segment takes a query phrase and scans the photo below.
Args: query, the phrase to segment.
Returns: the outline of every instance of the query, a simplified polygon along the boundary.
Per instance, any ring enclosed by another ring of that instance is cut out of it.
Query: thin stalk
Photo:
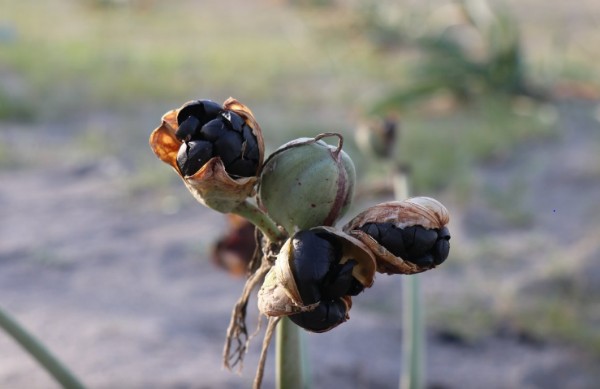
[[[402,291],[402,313],[403,317],[402,338],[403,342],[402,349],[402,366],[400,380],[400,389],[423,389],[425,386],[425,370],[424,372],[425,352],[424,319],[422,309],[420,280],[419,275],[403,276]],[[394,190],[396,199],[401,201],[409,197],[407,172],[399,171],[394,174]]]
[[[276,346],[276,387],[279,389],[306,389],[311,387],[308,363],[305,350],[304,333],[293,323],[285,316],[280,322],[277,329]]]
[[[233,213],[243,217],[252,223],[272,242],[282,241],[287,237],[268,216],[268,215],[253,204],[246,200],[237,206],[232,212]]]
[[[20,324],[0,307],[0,327],[18,343],[50,374],[66,389],[85,389],[84,385],[55,357],[32,335],[25,330]]]
[[[402,365],[400,387],[402,389],[421,389],[425,387],[425,373],[424,368],[425,344],[423,316],[421,300],[421,291],[419,275],[413,275],[408,277],[404,278],[402,287],[403,303],[403,330]]]

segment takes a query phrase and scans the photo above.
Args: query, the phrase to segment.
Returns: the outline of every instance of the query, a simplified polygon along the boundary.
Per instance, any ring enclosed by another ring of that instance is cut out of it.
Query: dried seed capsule
[[[377,271],[390,274],[411,274],[421,272],[436,267],[445,261],[449,253],[450,243],[450,235],[446,225],[449,221],[449,215],[447,209],[440,203],[433,199],[425,197],[417,197],[403,201],[383,203],[370,208],[363,212],[353,219],[344,227],[344,231],[359,239],[369,247],[375,255],[377,262]]]
[[[212,155],[200,165],[198,159],[192,162],[187,163],[184,154],[180,153],[178,157],[178,167],[187,166],[186,170],[180,170],[185,175],[192,175],[213,157],[219,157],[223,163],[226,171],[231,177],[247,177],[256,175],[259,165],[260,154],[255,152],[250,156],[246,151],[248,146],[256,148],[257,144],[257,138],[250,130],[244,131],[245,128],[249,128],[242,117],[234,112],[222,108],[212,101],[206,100],[196,100],[183,106],[177,116],[179,127],[175,134],[178,139],[185,142],[198,141],[212,142]]]
[[[373,256],[363,244],[343,232],[328,227],[319,227],[312,229],[298,232],[283,245],[274,266],[267,275],[259,294],[259,309],[265,314],[271,316],[289,315],[292,321],[310,331],[319,332],[327,331],[347,320],[352,297],[358,294],[366,287],[372,286],[375,264]]]
[[[162,161],[172,166],[182,178],[190,191],[200,202],[220,212],[230,212],[254,192],[254,187],[258,179],[256,176],[262,164],[264,153],[264,144],[260,128],[249,109],[231,97],[221,106],[209,100],[199,100],[188,102],[178,109],[166,113],[162,119],[162,125],[153,132],[150,138],[151,148]]]
[[[269,215],[290,234],[317,226],[331,226],[344,214],[352,199],[356,177],[353,161],[342,149],[342,137],[338,134],[322,134],[314,138],[302,138],[285,144],[269,157],[262,170],[259,191],[259,201],[266,209]],[[337,148],[319,140],[327,136],[336,136],[340,139]]]

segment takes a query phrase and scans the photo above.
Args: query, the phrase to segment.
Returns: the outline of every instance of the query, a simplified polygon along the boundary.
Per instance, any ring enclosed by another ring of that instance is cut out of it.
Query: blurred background
[[[397,124],[394,161],[411,166],[410,193],[436,197],[451,210],[452,253],[443,266],[422,276],[427,328],[427,380],[429,388],[596,388],[600,380],[600,107],[600,3],[594,0],[427,1],[275,0],[240,1],[64,0],[49,2],[0,0],[0,305],[32,331],[91,388],[239,388],[251,386],[261,338],[253,341],[241,375],[221,369],[221,352],[230,313],[245,281],[218,268],[211,260],[211,246],[228,228],[225,217],[197,205],[169,167],[157,160],[148,146],[148,137],[165,112],[191,99],[206,98],[221,102],[231,95],[250,107],[262,127],[268,150],[297,137],[337,130],[346,136],[346,150],[356,162],[360,185],[350,218],[366,206],[392,198],[384,163],[363,153],[353,141],[360,123],[385,118]],[[314,387],[393,388],[398,387],[401,343],[401,277],[379,275],[372,289],[355,298],[350,321],[328,333],[307,335]],[[0,333],[0,388],[51,388],[57,385],[7,335]],[[267,362],[265,387],[273,387],[273,349]],[[258,316],[252,300],[248,325],[253,328]]]

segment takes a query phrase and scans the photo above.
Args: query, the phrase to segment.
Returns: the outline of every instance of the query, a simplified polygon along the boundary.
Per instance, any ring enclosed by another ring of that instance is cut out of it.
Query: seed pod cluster
[[[298,232],[284,244],[277,258],[275,265],[267,275],[259,294],[259,309],[265,314],[271,316],[287,315],[296,324],[310,331],[321,332],[329,330],[349,319],[348,312],[351,306],[351,296],[355,296],[372,285],[375,271],[375,260],[363,244],[342,232],[331,228],[321,227]]]
[[[177,154],[177,165],[184,176],[191,176],[214,157],[219,157],[223,162],[226,172],[233,177],[248,177],[256,175],[260,161],[260,155],[257,137],[253,134],[252,130],[242,117],[233,111],[225,109],[215,102],[208,100],[197,100],[185,104],[179,111],[177,115],[178,130],[174,133],[178,139],[183,142]]]
[[[370,208],[360,214],[353,219],[344,227],[345,231],[360,240],[372,250],[377,261],[378,272],[393,274],[415,274],[436,267],[446,260],[450,247],[450,235],[447,225],[449,221],[449,214],[446,208],[436,200],[426,197],[416,197],[408,200],[383,203]]]

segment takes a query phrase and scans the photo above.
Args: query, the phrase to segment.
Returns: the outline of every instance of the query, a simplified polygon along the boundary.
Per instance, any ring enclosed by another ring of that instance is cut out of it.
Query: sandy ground
[[[188,200],[182,186],[173,187],[178,206],[171,206],[170,197],[158,198],[152,194],[126,195],[118,157],[74,167],[68,163],[0,172],[0,304],[42,340],[92,388],[247,388],[252,382],[261,341],[253,341],[241,375],[229,373],[221,367],[222,348],[231,308],[242,289],[243,281],[222,273],[206,258],[210,243],[223,231],[224,218]],[[475,205],[466,209],[457,209],[452,227],[454,248],[483,236],[506,240],[520,260],[532,250],[519,246],[518,240],[533,233],[548,240],[548,251],[577,240],[582,222],[590,231],[599,226],[597,202],[600,194],[598,145],[600,129],[596,121],[584,119],[575,126],[565,125],[559,137],[542,145],[525,147],[519,156],[479,171],[481,185],[501,182],[502,178],[520,171],[533,183],[524,200],[534,211],[534,227],[522,232],[497,228],[493,214]],[[426,367],[430,388],[596,388],[598,383],[597,361],[572,346],[550,339],[539,339],[507,330],[470,341],[444,331],[444,323],[429,323]],[[306,334],[315,388],[394,388],[398,386],[401,344],[400,277],[379,276],[374,287],[356,298],[349,322],[326,334]],[[0,388],[18,389],[51,388],[58,386],[10,339],[0,332]],[[468,272],[449,266],[422,275],[426,301],[436,300],[441,306],[473,291],[478,285],[469,284]],[[273,349],[266,370],[265,388],[273,387]],[[598,252],[584,259],[598,275]],[[253,326],[257,316],[252,302],[249,323]],[[523,268],[531,272],[538,262],[534,260]],[[557,211],[565,223],[554,223]],[[583,183],[577,188],[570,184],[574,179]],[[578,201],[563,201],[578,195]],[[475,223],[487,219],[488,226]]]

